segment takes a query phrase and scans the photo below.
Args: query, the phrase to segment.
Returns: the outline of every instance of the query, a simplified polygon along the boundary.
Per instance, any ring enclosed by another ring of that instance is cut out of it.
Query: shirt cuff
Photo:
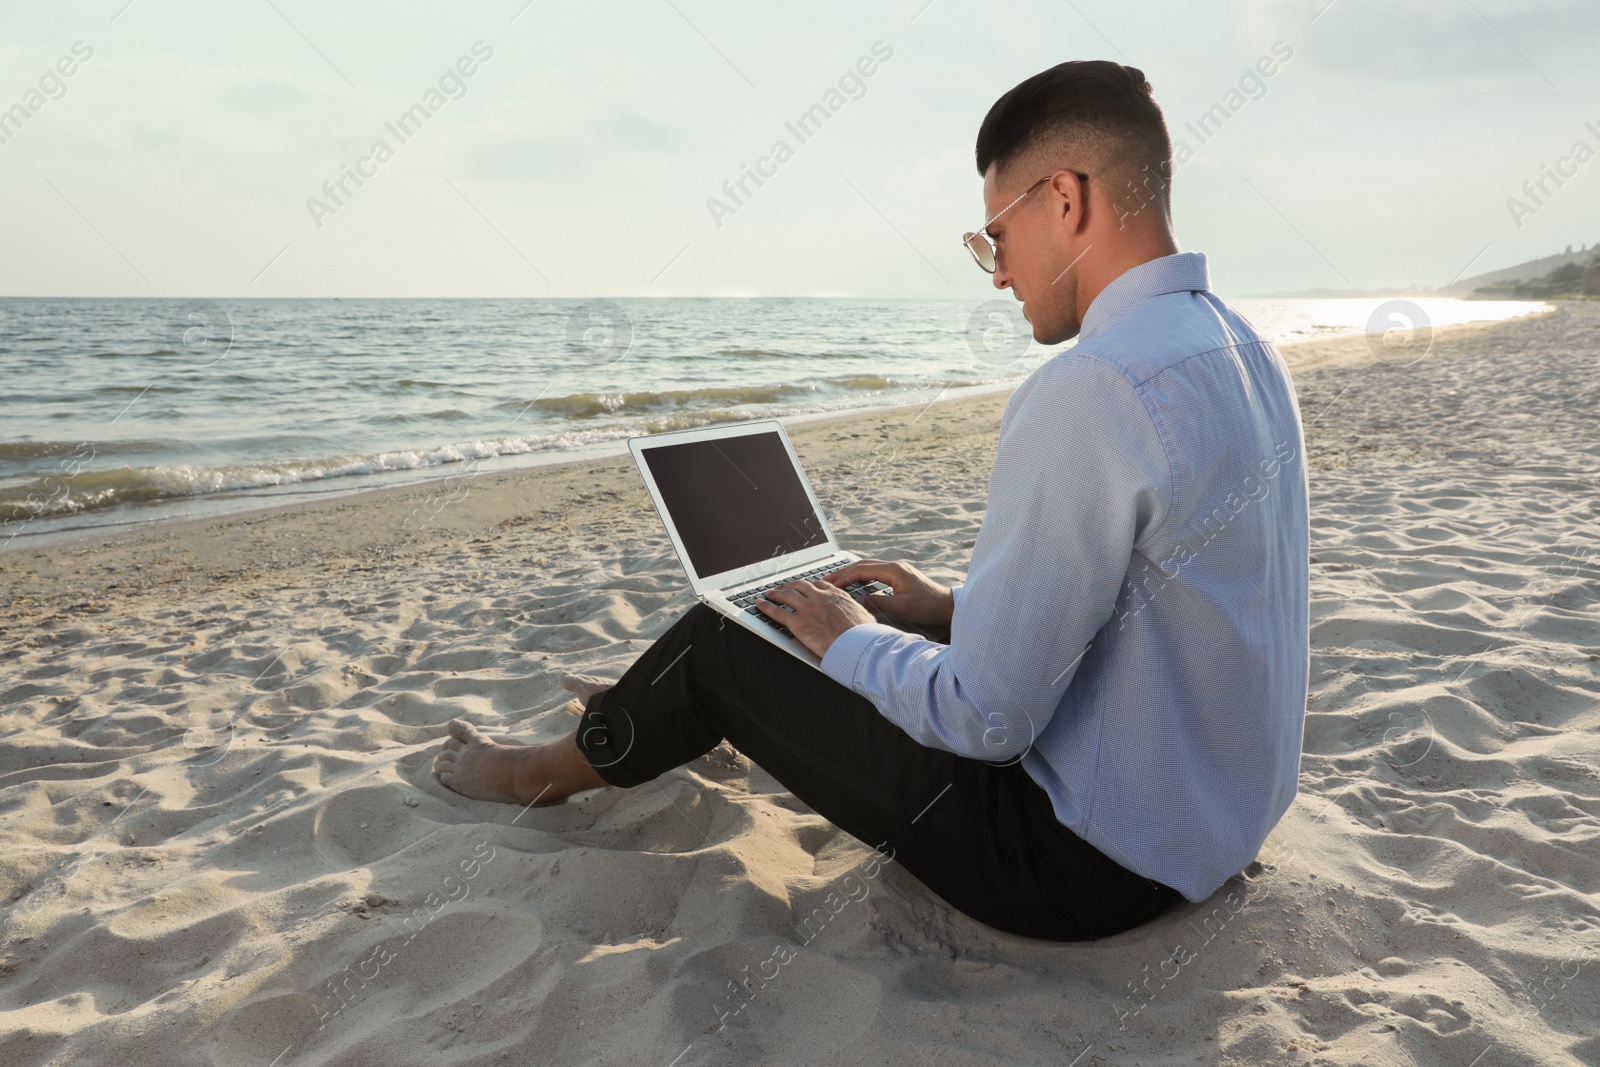
[[[951,587],[952,606],[953,610],[958,593],[964,583],[958,584]]]
[[[883,636],[904,637],[904,632],[885,623],[859,623],[838,635],[831,644],[822,658],[820,668],[825,675],[855,692],[854,680],[860,662],[867,649]]]

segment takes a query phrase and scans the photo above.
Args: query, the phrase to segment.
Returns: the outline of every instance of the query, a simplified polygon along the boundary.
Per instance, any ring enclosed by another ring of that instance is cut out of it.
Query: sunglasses
[[[1023,193],[985,222],[980,231],[963,233],[963,243],[979,266],[987,273],[994,273],[997,268],[997,250],[987,229],[992,223],[1012,207],[1052,178],[1056,172],[1052,172],[1036,182]],[[1087,182],[1091,176],[1085,173],[1072,171],[1080,180]]]

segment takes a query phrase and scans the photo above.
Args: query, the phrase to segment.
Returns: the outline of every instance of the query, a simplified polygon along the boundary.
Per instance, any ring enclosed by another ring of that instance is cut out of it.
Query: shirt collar
[[[1150,260],[1129,269],[1110,282],[1091,303],[1081,323],[1079,341],[1084,341],[1106,326],[1122,312],[1158,295],[1175,292],[1211,290],[1205,254],[1200,252],[1180,252]]]

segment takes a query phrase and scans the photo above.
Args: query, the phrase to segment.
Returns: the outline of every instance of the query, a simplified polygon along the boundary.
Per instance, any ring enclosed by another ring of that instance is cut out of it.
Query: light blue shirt
[[[1186,251],[1145,262],[1116,278],[1090,303],[1076,346],[1049,359],[1020,385],[1005,406],[983,520],[964,584],[957,587],[949,646],[878,623],[859,624],[835,639],[820,667],[926,746],[1000,763],[1017,761],[1048,794],[1059,821],[1114,860],[1199,902],[1248,864],[1296,794],[1308,679],[1308,495],[1301,424],[1290,376],[1280,354],[1210,290],[1205,255]]]

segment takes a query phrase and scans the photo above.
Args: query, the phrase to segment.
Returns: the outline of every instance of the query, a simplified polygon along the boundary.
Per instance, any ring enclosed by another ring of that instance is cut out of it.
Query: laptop
[[[838,546],[782,425],[776,420],[757,420],[631,437],[628,444],[698,600],[764,639],[819,669],[821,661],[778,620],[766,616],[755,602],[762,591],[800,578],[817,578],[861,559]],[[857,596],[892,592],[882,582],[854,582],[845,590]]]

